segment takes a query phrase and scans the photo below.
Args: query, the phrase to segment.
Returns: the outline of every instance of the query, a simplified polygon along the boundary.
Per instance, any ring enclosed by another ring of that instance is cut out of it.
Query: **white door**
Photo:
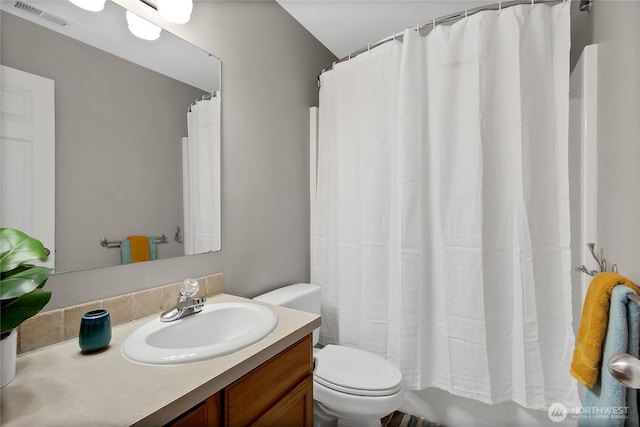
[[[55,240],[55,123],[54,82],[55,81],[1,65],[0,76],[1,95],[0,152],[0,226],[18,229],[41,241],[51,252],[45,266],[54,267]]]

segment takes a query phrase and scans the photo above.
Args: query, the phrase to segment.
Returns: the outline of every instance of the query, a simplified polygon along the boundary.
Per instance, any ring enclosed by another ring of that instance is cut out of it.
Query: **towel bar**
[[[100,239],[100,244],[102,247],[109,248],[117,248],[121,246],[122,240],[115,240],[111,241],[106,238],[104,237]],[[154,237],[156,245],[157,244],[168,243],[168,239],[166,238],[165,234],[160,235],[162,236]]]
[[[640,296],[639,296],[634,293],[631,293],[627,294],[628,299],[633,301],[640,305]]]

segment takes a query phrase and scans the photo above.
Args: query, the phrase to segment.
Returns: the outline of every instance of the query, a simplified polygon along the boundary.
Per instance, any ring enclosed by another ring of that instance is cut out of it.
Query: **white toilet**
[[[373,426],[380,427],[380,419],[399,408],[403,400],[403,392],[401,387],[402,375],[399,369],[388,361],[367,351],[339,345],[328,345],[321,349],[314,348],[315,365],[314,370],[314,425],[320,427],[335,425],[339,421],[339,426]],[[321,287],[315,285],[302,283],[283,287],[256,297],[254,300],[296,309],[313,313],[320,314]],[[313,337],[314,345],[318,343],[318,331],[316,330]]]

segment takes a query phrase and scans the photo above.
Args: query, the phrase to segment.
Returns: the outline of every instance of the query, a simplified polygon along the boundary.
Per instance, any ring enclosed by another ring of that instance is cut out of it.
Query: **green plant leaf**
[[[51,292],[36,289],[31,292],[12,300],[2,302],[0,314],[0,333],[7,332],[19,326],[22,322],[38,313],[49,301],[51,297]]]
[[[7,274],[0,282],[0,300],[5,300],[15,298],[30,292],[37,288],[41,288],[53,271],[53,269],[39,266],[30,266],[25,269],[24,265],[11,271],[18,271],[14,274]]]
[[[44,259],[48,256],[43,245],[40,241],[30,237],[21,231],[9,228],[0,228],[0,272],[3,273],[13,270],[22,264],[30,260],[37,259]]]
[[[37,288],[41,288],[45,284],[53,269],[47,267],[28,265],[23,265],[7,273],[0,281],[0,300],[15,298],[32,291]]]
[[[38,284],[33,280],[29,279],[19,278],[12,277],[12,278],[5,279],[0,282],[0,300],[6,300],[16,298],[28,293],[38,288]]]

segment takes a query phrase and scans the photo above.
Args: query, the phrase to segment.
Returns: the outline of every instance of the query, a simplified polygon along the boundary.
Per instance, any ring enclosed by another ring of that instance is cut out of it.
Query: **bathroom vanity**
[[[39,425],[159,426],[271,425],[311,425],[313,417],[312,380],[312,342],[310,334],[320,325],[320,316],[277,306],[269,306],[278,317],[277,327],[262,340],[229,355],[194,363],[165,366],[143,365],[126,360],[121,353],[121,344],[130,333],[151,319],[145,318],[114,327],[110,347],[105,351],[91,355],[81,355],[76,338],[23,354],[18,357],[16,379],[2,390],[0,424],[6,426]],[[223,302],[253,302],[246,299],[224,294],[209,298],[208,305]]]
[[[286,350],[180,416],[168,424],[175,427],[208,426],[236,426],[259,425],[307,426],[313,425],[313,389],[311,347],[311,336],[307,336]]]

